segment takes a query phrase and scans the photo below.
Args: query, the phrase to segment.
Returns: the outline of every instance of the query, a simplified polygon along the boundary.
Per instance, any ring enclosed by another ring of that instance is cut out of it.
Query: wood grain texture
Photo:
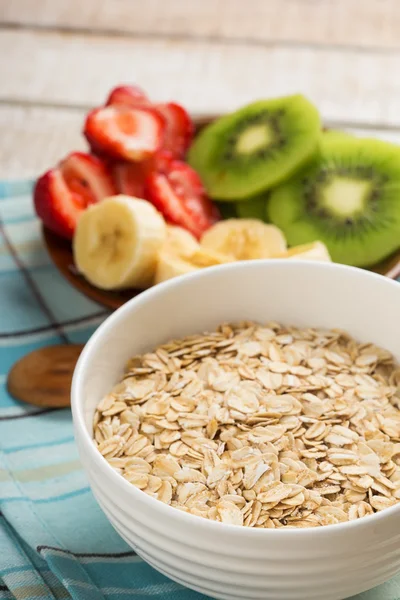
[[[83,120],[83,113],[65,110],[0,106],[0,179],[15,179],[23,177],[34,177],[46,170],[62,157],[72,150],[86,149],[86,143],[80,133]]]
[[[0,98],[33,102],[49,102],[89,106],[101,103],[112,86],[121,82],[139,82],[154,99],[176,99],[195,112],[220,111],[230,110],[260,97],[302,92],[309,96],[319,107],[324,119],[357,123],[374,123],[384,126],[400,126],[400,91],[397,74],[400,70],[400,53],[381,53],[327,48],[316,50],[304,48],[267,47],[250,47],[243,42],[230,46],[217,42],[173,40],[115,38],[27,31],[1,31],[0,36],[0,72],[2,79]]]
[[[110,88],[119,82],[138,82],[157,100],[177,99],[194,113],[225,112],[260,97],[302,92],[318,105],[325,123],[332,126],[367,128],[364,133],[400,142],[400,87],[397,83],[400,61],[400,0],[213,0],[92,0],[4,0],[0,0],[0,177],[36,176],[72,149],[86,148],[81,132],[85,111],[103,101]],[[7,23],[23,29],[1,29],[1,23]],[[59,27],[63,33],[45,29]]]
[[[171,36],[209,37],[242,40],[246,39],[251,43],[269,43],[267,42],[353,46],[381,48],[400,48],[400,2],[396,0],[245,0],[122,0],[14,0],[0,0],[0,15],[2,20],[11,24],[68,29],[72,28],[133,34],[149,34]]]

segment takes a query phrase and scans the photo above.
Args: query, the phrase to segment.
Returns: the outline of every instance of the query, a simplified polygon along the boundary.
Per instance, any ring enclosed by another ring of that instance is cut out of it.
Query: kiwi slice
[[[270,221],[282,229],[290,246],[303,244],[318,240],[325,242],[333,261],[358,266],[372,266],[400,247],[400,147],[383,141],[322,134],[320,151],[308,166],[289,180],[272,191],[268,202],[267,211]]]
[[[316,107],[300,94],[286,97],[252,103],[231,114],[221,117],[203,129],[196,138],[189,151],[188,158],[189,162],[199,173],[211,197],[221,200],[244,200],[261,192],[278,183],[298,169],[315,152],[320,134],[320,118]]]
[[[236,203],[236,211],[239,218],[252,219],[258,219],[263,221],[267,221],[267,205],[268,193],[265,193],[258,196],[248,199],[246,202],[242,201]]]
[[[324,139],[340,139],[344,140],[349,139],[357,139],[356,137],[351,134],[344,131],[333,129],[329,129],[323,132]]]

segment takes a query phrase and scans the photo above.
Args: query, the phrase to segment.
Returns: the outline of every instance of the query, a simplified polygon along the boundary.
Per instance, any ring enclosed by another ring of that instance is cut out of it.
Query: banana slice
[[[301,245],[291,248],[281,255],[280,258],[293,259],[309,260],[324,261],[331,262],[331,258],[328,251],[327,247],[321,241],[318,241],[308,244]]]
[[[180,256],[168,251],[161,252],[159,258],[155,276],[154,283],[158,283],[175,277],[199,270],[206,267],[213,266],[232,261],[229,257],[199,247],[189,255],[185,256]]]
[[[166,233],[166,226],[163,218],[153,205],[144,200],[122,195],[117,195],[105,199],[87,209],[79,219],[73,242],[73,251],[76,266],[89,282],[100,288],[109,290],[133,287],[144,289],[152,283],[157,264],[159,250],[165,241]]]
[[[178,256],[189,256],[199,249],[199,244],[194,236],[189,232],[181,227],[172,225],[166,225],[166,239],[162,251],[166,251]]]
[[[227,255],[236,260],[246,260],[264,258],[270,258],[284,253],[287,247],[285,238],[280,230],[276,226],[267,224],[255,219],[229,219],[227,220],[218,222],[205,232],[200,243],[202,247]]]

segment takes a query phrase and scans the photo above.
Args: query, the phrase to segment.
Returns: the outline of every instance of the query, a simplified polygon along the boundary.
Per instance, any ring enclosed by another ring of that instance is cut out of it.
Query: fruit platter
[[[375,139],[357,137],[345,132],[324,129],[317,108],[301,94],[256,101],[229,114],[193,120],[184,107],[174,102],[154,104],[138,86],[124,85],[113,89],[103,105],[90,111],[83,126],[83,133],[88,143],[88,152],[73,152],[37,179],[34,190],[34,206],[42,222],[45,244],[55,265],[71,284],[92,299],[112,309],[117,308],[140,291],[173,277],[231,261],[270,258],[332,261],[368,269],[393,278],[400,274],[400,146]]]

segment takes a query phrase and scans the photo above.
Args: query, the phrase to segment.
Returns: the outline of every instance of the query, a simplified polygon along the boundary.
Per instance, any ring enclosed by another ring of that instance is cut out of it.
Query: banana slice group
[[[119,195],[110,197],[88,208],[79,219],[73,242],[73,250],[75,263],[78,269],[90,283],[102,289],[145,288],[151,284],[155,273],[159,251],[166,239],[166,226],[163,218],[153,205],[146,201],[127,196]]]
[[[203,236],[200,243],[186,230],[178,226],[166,225],[164,219],[151,203],[144,200],[122,195],[110,197],[88,208],[79,219],[73,242],[74,259],[78,269],[91,284],[103,289],[144,288],[157,283],[204,268],[238,260],[244,260],[276,257],[280,258],[331,261],[328,251],[322,241],[287,249],[283,233],[276,227],[255,219],[231,219],[214,224]]]
[[[266,224],[259,220],[253,219],[229,219],[227,220],[218,222],[205,232],[201,240],[201,247],[229,256],[233,260],[245,260],[266,258],[270,258],[281,255],[286,252],[287,247],[285,238],[280,230],[273,225]]]

